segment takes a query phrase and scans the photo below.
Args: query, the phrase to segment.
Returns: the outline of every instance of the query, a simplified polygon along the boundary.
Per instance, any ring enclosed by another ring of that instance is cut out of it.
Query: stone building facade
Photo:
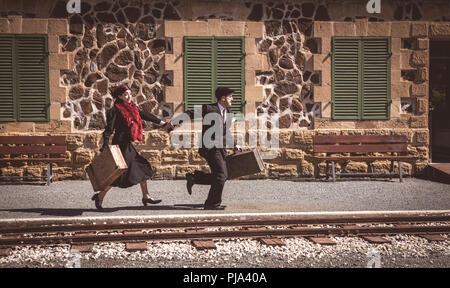
[[[301,1],[187,0],[160,1],[144,0],[81,0],[81,13],[68,14],[66,5],[68,1],[36,0],[6,0],[0,2],[0,34],[46,34],[48,41],[49,122],[0,122],[0,135],[66,135],[69,162],[54,167],[55,179],[86,179],[84,169],[101,147],[106,112],[114,104],[108,88],[119,83],[129,83],[139,107],[167,120],[183,110],[183,36],[239,36],[245,38],[245,112],[279,118],[279,150],[276,158],[265,161],[266,170],[251,178],[310,177],[325,171],[325,164],[315,165],[312,160],[312,136],[320,134],[345,135],[407,135],[409,154],[418,158],[404,164],[403,171],[410,175],[419,175],[429,163],[430,134],[428,119],[429,91],[429,41],[436,39],[450,39],[450,1],[381,1],[382,14],[369,14],[366,9],[366,1],[346,0]],[[332,118],[332,40],[334,36],[364,37],[381,36],[390,38],[390,114],[387,120],[337,120]],[[149,123],[145,123],[144,141],[136,145],[141,154],[149,160],[156,169],[155,179],[183,179],[186,172],[196,169],[208,169],[206,163],[198,154],[195,148],[175,148],[170,141],[174,135],[165,134]],[[338,170],[355,171],[384,171],[390,166],[386,161],[356,162],[349,161],[337,164]],[[5,164],[0,168],[2,175],[42,174],[46,172],[26,163],[21,166]],[[183,128],[171,133],[183,133]]]

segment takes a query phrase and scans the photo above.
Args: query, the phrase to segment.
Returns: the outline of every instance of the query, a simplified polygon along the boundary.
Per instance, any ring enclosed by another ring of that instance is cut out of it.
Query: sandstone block
[[[221,23],[221,24],[223,36],[244,36],[245,34],[245,22],[237,21],[225,21]],[[263,24],[261,23],[260,23],[261,25]]]
[[[148,132],[148,137],[146,140],[145,144],[149,146],[147,147],[154,147],[163,148],[168,147],[169,143],[169,135],[162,132],[156,131],[151,131],[153,132]]]
[[[165,21],[164,24],[164,33],[165,37],[182,37],[186,35],[184,22],[182,21]]]
[[[48,19],[48,34],[51,35],[67,35],[69,31],[68,27],[69,27],[67,19]]]
[[[345,165],[344,171],[347,172],[367,172],[368,165],[366,164],[368,163],[361,162],[357,162],[351,161]]]
[[[355,23],[351,22],[335,22],[334,25],[334,36],[355,36],[356,34],[356,28]]]
[[[368,24],[368,23],[367,19],[357,19],[355,20],[356,36],[367,36]]]
[[[394,37],[409,38],[411,29],[410,22],[408,21],[404,21],[406,22],[393,22],[391,26],[391,36]]]
[[[184,150],[178,149],[180,150],[163,150],[161,156],[163,164],[164,163],[184,163],[188,161],[188,158],[189,154],[188,150]]]
[[[66,54],[50,54],[49,57],[49,68],[51,69],[55,69],[60,70],[69,69],[69,62],[68,55]]]
[[[426,84],[415,84],[411,85],[411,91],[410,93],[411,97],[422,97],[427,95],[427,89],[428,89]]]
[[[428,39],[424,39],[418,38],[420,39],[415,39],[414,43],[413,44],[413,48],[416,50],[427,50],[429,46],[429,41]]]
[[[35,123],[31,122],[16,122],[14,123],[5,123],[5,129],[4,127],[5,132],[34,132],[35,127]]]
[[[183,100],[183,87],[181,86],[165,86],[165,102],[168,103],[181,103]]]
[[[428,59],[429,57],[428,52],[424,51],[416,51],[411,54],[410,63],[410,65],[415,66],[423,66],[428,65]]]
[[[314,37],[329,38],[332,36],[333,36],[333,23],[331,22],[326,22],[316,21],[314,22],[313,35]]]
[[[72,122],[71,120],[51,120],[48,122],[43,122],[45,123],[37,122],[35,124],[35,132],[71,132]]]
[[[425,37],[429,34],[427,32],[427,24],[425,23],[412,23],[411,26],[411,36],[416,38]]]
[[[263,38],[264,32],[264,23],[262,22],[252,22],[248,21],[250,22],[245,22],[245,30],[244,35],[245,37],[258,38]]]
[[[291,161],[293,160],[297,161],[303,159],[305,154],[302,150],[298,149],[283,149],[284,151],[284,157],[287,161]]]
[[[9,28],[9,33],[19,34],[22,33],[22,16],[18,16],[14,15],[12,16],[8,16]]]
[[[410,127],[413,128],[427,128],[428,126],[428,120],[426,116],[412,116],[410,122]]]
[[[368,25],[367,35],[370,36],[390,36],[391,28],[391,23],[387,22],[369,22]]]
[[[40,33],[45,34],[47,33],[48,21],[47,19],[40,19],[26,18],[22,20],[22,33],[26,33],[33,34]]]
[[[416,104],[417,109],[417,113],[420,114],[427,113],[428,111],[428,100],[424,98],[417,98],[416,100],[417,102],[417,106]]]
[[[199,166],[189,165],[176,165],[175,172],[175,179],[185,179],[186,177],[186,173],[194,173],[194,171],[199,170],[200,170]]]
[[[62,103],[66,103],[67,101],[68,89],[65,87],[50,86],[50,101],[55,102]]]
[[[264,100],[263,91],[263,86],[256,86],[252,87],[250,86],[246,86],[245,89],[245,97],[247,102],[261,102]]]
[[[186,21],[188,22],[184,22],[185,28],[185,32],[186,32],[185,36],[208,36],[208,29],[207,22],[201,21],[195,21],[197,22],[191,21]],[[180,37],[182,35],[175,35],[173,36],[178,36]]]
[[[442,37],[448,36],[446,37],[450,36],[450,23],[432,23],[430,26],[430,35],[431,37],[435,37],[444,36]]]
[[[4,18],[1,18],[0,21],[0,33],[9,33],[9,24],[8,19]]]
[[[269,167],[268,172],[269,177],[279,179],[277,178],[296,177],[298,176],[297,168],[297,165],[271,165],[271,167]]]
[[[419,144],[428,144],[429,142],[429,131],[427,130],[425,131],[419,131],[415,132],[415,142]]]
[[[174,177],[174,166],[156,166],[155,172],[154,179],[160,180],[161,179],[173,179]]]
[[[77,150],[72,153],[73,157],[73,163],[77,165],[82,165],[89,164],[92,160],[94,156],[92,150]]]
[[[182,54],[165,54],[164,59],[164,65],[166,70],[175,70],[182,71],[183,69],[183,59],[181,55]]]
[[[140,155],[144,157],[146,159],[152,164],[160,164],[162,159],[161,156],[161,151],[159,150],[142,150],[141,152],[140,150]]]

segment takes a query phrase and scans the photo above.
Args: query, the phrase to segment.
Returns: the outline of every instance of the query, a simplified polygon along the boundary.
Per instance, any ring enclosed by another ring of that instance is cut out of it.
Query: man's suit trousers
[[[209,192],[208,197],[204,204],[204,205],[208,207],[221,205],[222,200],[222,194],[224,186],[228,176],[227,168],[225,158],[227,154],[225,149],[213,148],[205,151],[204,156],[210,168],[211,173],[206,173],[202,171],[194,171],[194,183],[204,185],[211,185]]]

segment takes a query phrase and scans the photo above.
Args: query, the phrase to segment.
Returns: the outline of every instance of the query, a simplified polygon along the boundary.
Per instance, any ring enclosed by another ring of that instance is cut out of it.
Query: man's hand
[[[239,145],[235,145],[234,149],[233,147],[233,152],[242,151],[242,149]]]
[[[164,122],[162,125],[163,128],[165,132],[170,133],[173,129],[174,131],[174,126],[169,122]]]

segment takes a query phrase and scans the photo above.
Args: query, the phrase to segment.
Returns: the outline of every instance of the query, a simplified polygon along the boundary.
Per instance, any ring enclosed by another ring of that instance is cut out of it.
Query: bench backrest
[[[63,154],[67,152],[66,140],[66,136],[0,136],[0,155],[11,154],[26,154],[30,155],[35,154]],[[8,144],[15,144],[15,146],[11,146]]]
[[[406,136],[400,135],[387,136],[373,135],[350,135],[346,136],[338,135],[340,136],[330,135],[315,135],[313,138],[313,149],[314,153],[373,153],[380,152],[378,153],[391,152],[407,152],[407,140]]]

